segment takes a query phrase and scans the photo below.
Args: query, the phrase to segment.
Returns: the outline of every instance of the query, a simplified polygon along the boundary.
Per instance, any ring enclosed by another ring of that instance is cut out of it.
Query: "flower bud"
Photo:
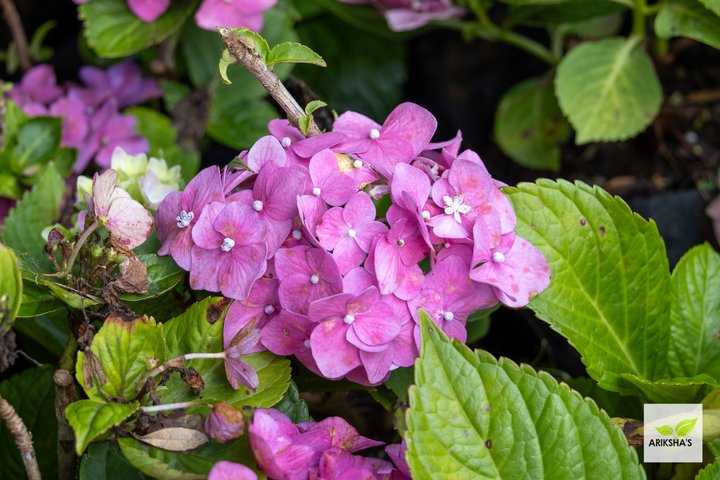
[[[213,409],[206,419],[204,427],[207,435],[218,443],[222,443],[243,436],[245,423],[243,413],[227,402],[220,402],[214,405]]]

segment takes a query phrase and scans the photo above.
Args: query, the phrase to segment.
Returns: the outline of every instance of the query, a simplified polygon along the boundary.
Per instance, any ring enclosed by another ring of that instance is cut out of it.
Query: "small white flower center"
[[[356,160],[358,159],[354,160],[353,165],[354,168],[358,169],[363,167],[363,162],[360,160]]]
[[[296,229],[297,230],[293,230],[292,235],[292,236],[295,240],[299,240],[302,238],[302,234],[301,231]]]
[[[306,339],[303,344],[305,348],[309,349],[311,348],[311,344],[310,339]]]
[[[266,305],[264,308],[264,312],[268,315],[270,315],[274,313],[275,311],[275,307],[272,305]]]
[[[449,215],[453,215],[457,223],[462,223],[461,214],[468,214],[471,210],[471,206],[463,204],[463,195],[457,195],[453,198],[447,195],[442,197],[446,207],[444,210],[445,214]]]
[[[312,192],[313,195],[318,196],[321,194],[321,189],[318,187],[313,187]]]
[[[343,322],[348,325],[351,325],[355,320],[355,319],[354,315],[350,314],[348,314],[343,318]]]
[[[427,210],[423,210],[421,213],[422,218],[425,220],[429,220],[431,217],[431,215],[429,211]]]
[[[353,238],[355,238],[357,233],[355,229],[350,228],[347,232],[348,237]]]
[[[228,252],[235,246],[235,242],[232,238],[226,237],[223,241],[222,245],[221,246],[222,251],[227,252]]]
[[[292,144],[292,140],[288,137],[283,137],[281,141],[281,145],[285,148],[289,148]]]
[[[453,312],[449,312],[447,311],[443,313],[443,318],[447,321],[451,321],[454,319],[454,315]]]
[[[184,228],[188,227],[194,218],[194,212],[188,212],[183,209],[176,218],[178,228]]]
[[[496,263],[502,263],[505,261],[505,257],[503,253],[499,252],[494,252],[492,256],[492,260]]]
[[[402,239],[398,239],[396,242],[397,245],[401,247],[403,247],[405,245],[405,241]]]
[[[261,212],[263,210],[264,206],[263,202],[260,200],[255,200],[252,205],[253,209],[257,212]]]
[[[312,275],[310,278],[310,282],[314,285],[316,285],[318,284],[320,280],[318,275]]]
[[[369,138],[375,140],[379,138],[380,137],[380,133],[378,129],[372,128],[369,133]]]

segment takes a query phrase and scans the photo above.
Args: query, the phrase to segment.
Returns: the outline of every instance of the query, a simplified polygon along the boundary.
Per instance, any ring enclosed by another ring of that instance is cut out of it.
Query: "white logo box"
[[[702,463],[702,404],[644,404],[644,463]]]

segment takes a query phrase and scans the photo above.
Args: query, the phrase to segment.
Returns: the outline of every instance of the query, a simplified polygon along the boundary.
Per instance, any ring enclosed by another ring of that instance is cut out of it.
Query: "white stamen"
[[[275,307],[272,305],[266,305],[264,308],[264,312],[268,315],[270,315],[274,313],[275,311]]]
[[[231,238],[227,237],[223,240],[223,242],[221,246],[221,250],[225,252],[229,252],[235,245],[235,241]]]
[[[305,348],[309,349],[311,348],[311,344],[310,339],[306,339],[303,344]]]
[[[310,278],[310,282],[314,285],[316,285],[318,284],[320,280],[318,276],[316,275],[312,275]]]
[[[447,321],[451,321],[454,319],[454,315],[453,312],[447,312],[447,311],[443,313],[443,318]]]
[[[496,263],[502,263],[505,261],[505,257],[503,253],[499,252],[494,252],[492,256],[492,260]]]
[[[351,325],[355,320],[355,319],[354,315],[350,314],[348,314],[343,318],[343,322],[348,325]]]
[[[260,200],[255,200],[252,205],[253,209],[257,212],[261,212],[263,210],[264,206],[263,202]]]
[[[379,138],[380,137],[380,133],[378,129],[372,128],[369,133],[369,138],[375,140]]]
[[[421,213],[422,218],[425,220],[429,220],[431,217],[431,215],[429,211],[427,210],[423,210]]]
[[[285,148],[289,148],[292,144],[292,140],[288,137],[283,137],[281,140],[281,145]]]
[[[448,242],[446,242],[443,244],[445,248],[450,248],[451,246],[452,245]]]
[[[296,229],[297,230],[293,230],[292,235],[292,237],[296,240],[300,240],[302,237],[302,233],[301,231]]]
[[[178,228],[184,228],[188,227],[194,218],[194,212],[191,211],[189,212],[182,210],[176,218]]]
[[[312,192],[313,195],[318,196],[321,194],[321,189],[318,187],[313,187]]]
[[[347,233],[348,237],[353,238],[355,238],[357,233],[354,229],[350,228]]]
[[[356,160],[358,159],[354,160],[353,165],[354,168],[358,169],[363,167],[363,162],[360,160]]]
[[[402,239],[398,239],[396,242],[397,245],[401,247],[403,247],[405,245],[405,241]]]
[[[457,195],[453,198],[447,196],[443,196],[443,200],[446,206],[444,210],[445,214],[449,215],[453,215],[457,223],[462,223],[462,218],[461,220],[460,214],[468,214],[471,210],[471,206],[463,204],[463,195]]]

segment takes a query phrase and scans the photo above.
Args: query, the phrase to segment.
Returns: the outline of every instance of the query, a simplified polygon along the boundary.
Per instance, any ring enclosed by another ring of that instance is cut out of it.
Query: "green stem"
[[[89,237],[99,226],[97,219],[87,228],[82,233],[75,245],[63,273],[66,275],[70,273],[79,252],[86,242]]]
[[[646,0],[634,0],[633,12],[632,31],[633,36],[645,37],[646,21],[646,17],[647,5]]]
[[[72,332],[68,335],[68,340],[65,349],[62,354],[59,361],[59,368],[67,370],[73,373],[75,365],[75,359],[76,353],[78,349],[78,343]]]

